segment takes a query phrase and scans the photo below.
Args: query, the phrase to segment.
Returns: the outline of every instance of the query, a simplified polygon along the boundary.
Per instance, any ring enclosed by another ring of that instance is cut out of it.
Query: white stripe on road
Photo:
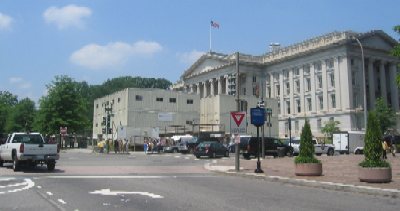
[[[48,192],[46,192],[47,195],[52,196],[53,194],[54,193]]]
[[[104,176],[89,175],[87,176],[84,175],[80,176],[48,176],[45,178],[50,178],[73,179],[152,179],[169,178],[176,178],[176,176],[124,176],[102,175]]]
[[[58,199],[58,203],[59,202],[64,205],[67,204],[66,202],[61,199]]]

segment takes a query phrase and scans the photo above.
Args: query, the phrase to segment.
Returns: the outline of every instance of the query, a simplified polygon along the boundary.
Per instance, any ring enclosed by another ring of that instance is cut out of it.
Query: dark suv
[[[280,139],[271,137],[264,137],[265,156],[266,155],[267,155],[275,157],[282,157],[286,155],[288,156],[292,156],[293,154],[293,148],[283,143]],[[251,159],[249,158],[253,156],[256,157],[258,144],[259,144],[260,148],[260,154],[261,156],[262,145],[261,147],[262,139],[260,136],[257,140],[257,137],[251,137],[247,145],[247,151],[243,153],[243,157],[246,159]]]

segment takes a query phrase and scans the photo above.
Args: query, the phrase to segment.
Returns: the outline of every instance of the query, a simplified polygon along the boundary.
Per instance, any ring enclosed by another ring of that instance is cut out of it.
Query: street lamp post
[[[363,92],[364,100],[363,98],[364,110],[364,117],[365,131],[367,127],[367,105],[366,90],[365,71],[364,56],[363,47],[359,39],[355,37],[352,38],[357,41],[358,45],[359,45],[361,50],[362,68],[362,74],[363,88]]]

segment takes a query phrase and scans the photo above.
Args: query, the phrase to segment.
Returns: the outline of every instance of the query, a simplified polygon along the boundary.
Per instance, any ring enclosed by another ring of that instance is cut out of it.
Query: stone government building
[[[399,131],[400,122],[399,101],[399,89],[394,80],[399,71],[399,59],[390,55],[390,51],[398,42],[381,30],[377,30],[364,33],[356,33],[351,31],[335,32],[306,40],[300,43],[281,48],[276,48],[269,52],[260,56],[247,55],[239,53],[239,90],[236,89],[236,54],[227,55],[220,53],[210,52],[202,56],[188,69],[182,75],[180,81],[175,84],[173,88],[189,93],[196,93],[200,96],[200,100],[207,98],[214,98],[220,95],[235,95],[238,90],[241,98],[252,96],[259,98],[261,93],[267,99],[267,103],[277,101],[277,106],[272,110],[279,123],[278,135],[283,137],[289,134],[288,117],[292,119],[292,136],[299,136],[306,117],[310,120],[311,128],[314,136],[322,137],[320,130],[329,119],[341,122],[339,126],[342,131],[357,130],[365,130],[364,107],[364,90],[366,94],[368,111],[373,109],[377,98],[381,98],[397,113],[397,130]],[[362,58],[361,49],[354,37],[362,43],[364,54],[365,83],[362,79]],[[215,123],[202,116],[206,115],[200,110],[200,119],[202,123]],[[224,107],[224,103],[236,103],[232,100],[228,102],[219,102],[219,107]],[[216,117],[212,121],[225,121]],[[252,102],[248,107],[255,107]]]

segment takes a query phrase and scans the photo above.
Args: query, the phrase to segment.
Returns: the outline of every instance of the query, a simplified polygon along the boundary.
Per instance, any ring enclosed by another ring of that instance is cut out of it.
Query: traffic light
[[[107,119],[106,124],[107,128],[110,128],[111,123],[110,119],[110,115],[107,115]]]
[[[112,134],[112,128],[108,128],[108,134]]]
[[[102,128],[102,134],[106,134],[106,128]]]
[[[106,125],[106,117],[102,117],[102,121],[101,125],[104,125],[102,126]]]

